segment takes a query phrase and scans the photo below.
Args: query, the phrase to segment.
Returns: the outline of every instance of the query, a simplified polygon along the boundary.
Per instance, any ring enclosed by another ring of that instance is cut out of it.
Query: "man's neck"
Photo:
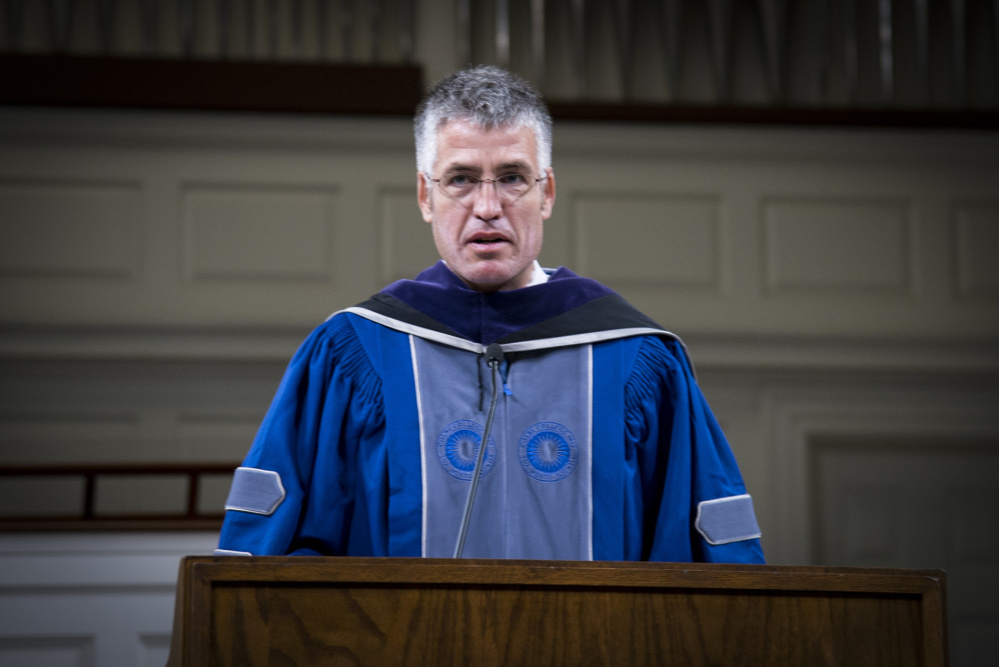
[[[543,284],[548,281],[549,276],[541,266],[537,259],[531,266],[531,271],[528,282],[517,289]],[[460,279],[469,287],[474,290],[483,292],[502,291],[513,291],[511,290],[482,290],[470,284],[463,278],[455,272],[448,266],[449,270]],[[447,266],[447,261],[442,259],[441,262]]]

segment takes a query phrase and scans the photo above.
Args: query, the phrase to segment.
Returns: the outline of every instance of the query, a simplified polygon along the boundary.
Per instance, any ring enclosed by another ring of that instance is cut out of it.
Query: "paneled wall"
[[[947,567],[955,665],[974,664],[975,656],[994,654],[999,618],[994,611],[999,555],[994,526],[994,481],[999,472],[999,137],[995,133],[568,124],[556,127],[557,204],[547,227],[543,265],[564,265],[606,282],[688,342],[702,385],[734,448],[758,508],[768,557],[775,563]],[[436,258],[428,229],[418,214],[409,122],[404,120],[15,109],[0,109],[0,463],[226,459],[242,456],[296,344],[331,312],[362,300],[391,280],[412,276]],[[21,586],[8,577],[0,588],[0,662],[66,664],[137,664],[113,623],[113,608],[131,605],[150,623],[127,626],[129,647],[143,646],[159,661],[169,627],[168,600],[178,552],[149,536],[135,536],[141,573],[124,598],[94,606],[78,591],[107,583],[85,554],[134,551],[124,536],[73,543],[54,536],[0,537],[10,572],[34,572],[31,553],[76,554],[51,563],[75,583],[54,589],[42,580]],[[124,481],[106,503],[163,509],[184,493],[167,485],[155,492]],[[9,486],[0,493],[2,508],[61,494]],[[80,608],[97,608],[91,628],[70,620]],[[225,493],[224,479],[204,500],[218,504]]]
[[[999,265],[994,261],[999,219],[997,135],[955,131],[777,130],[565,123],[556,129],[557,205],[547,228],[543,264],[565,264],[616,287],[663,324],[684,333],[988,340],[999,334]],[[234,328],[305,330],[331,311],[364,298],[390,280],[411,275],[436,257],[417,207],[409,121],[346,118],[199,115],[6,109],[2,111],[0,297],[3,324],[29,327]]]

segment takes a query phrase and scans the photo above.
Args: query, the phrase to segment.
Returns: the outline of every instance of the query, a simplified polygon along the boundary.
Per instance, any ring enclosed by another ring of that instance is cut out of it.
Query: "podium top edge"
[[[181,572],[216,582],[281,582],[285,584],[440,584],[498,586],[510,585],[681,588],[866,592],[919,595],[945,588],[944,570],[741,564],[477,559],[445,559],[278,556],[187,556],[182,562]]]

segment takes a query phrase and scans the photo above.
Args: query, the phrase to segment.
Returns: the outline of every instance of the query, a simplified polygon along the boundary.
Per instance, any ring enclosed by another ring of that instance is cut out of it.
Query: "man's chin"
[[[460,276],[464,282],[477,291],[488,292],[502,291],[514,289],[524,286],[526,282],[521,274],[514,273],[509,270],[502,271],[474,270]]]

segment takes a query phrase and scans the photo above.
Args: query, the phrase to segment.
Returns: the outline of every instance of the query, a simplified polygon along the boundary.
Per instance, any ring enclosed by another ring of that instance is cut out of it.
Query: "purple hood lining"
[[[386,287],[382,292],[397,299],[448,327],[462,337],[483,344],[489,344],[506,336],[567,312],[601,297],[614,294],[612,290],[591,279],[581,277],[564,267],[556,269],[545,283],[515,290],[486,293],[472,290],[440,260],[411,280],[400,280]]]

